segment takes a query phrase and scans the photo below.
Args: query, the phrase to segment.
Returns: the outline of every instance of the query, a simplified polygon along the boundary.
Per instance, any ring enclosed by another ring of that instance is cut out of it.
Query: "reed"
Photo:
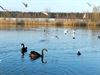
[[[11,27],[9,28],[13,27],[11,28],[15,27],[19,26],[19,25],[26,28],[30,28],[38,26],[47,26],[51,27],[49,26],[63,27],[90,27],[94,28],[98,26],[100,27],[100,23],[98,23],[91,21],[81,21],[83,22],[79,21],[74,20],[76,19],[62,21],[37,21],[23,20],[20,21],[8,19],[0,19],[0,28],[4,28]]]

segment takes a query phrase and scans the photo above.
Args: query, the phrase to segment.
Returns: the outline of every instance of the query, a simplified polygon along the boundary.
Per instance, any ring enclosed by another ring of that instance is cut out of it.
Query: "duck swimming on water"
[[[100,39],[100,36],[97,37]]]
[[[80,50],[79,52],[78,50],[77,55],[80,56],[81,54]]]
[[[39,53],[35,51],[31,51],[29,55],[29,58],[30,56],[31,60],[35,60],[41,57],[41,58],[42,63],[48,63],[43,61],[44,57],[44,51],[48,52],[47,51],[47,49],[45,48],[43,49],[42,50],[40,55]]]

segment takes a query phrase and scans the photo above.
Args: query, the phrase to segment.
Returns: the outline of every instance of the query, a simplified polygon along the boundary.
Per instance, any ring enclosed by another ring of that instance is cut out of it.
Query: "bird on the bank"
[[[47,16],[50,15],[46,12],[41,12],[45,15]]]

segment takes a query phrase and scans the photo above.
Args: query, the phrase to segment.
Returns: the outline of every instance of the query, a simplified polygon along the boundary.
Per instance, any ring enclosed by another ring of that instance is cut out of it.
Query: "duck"
[[[79,52],[78,50],[77,55],[80,56],[81,54],[80,50]]]
[[[56,34],[55,38],[59,39],[59,38]]]
[[[47,51],[47,49],[45,47],[43,50],[42,48],[41,54],[35,51],[31,51],[29,55],[29,56],[31,60],[35,60],[41,57],[42,64],[43,63],[47,63],[47,61],[44,62],[43,60],[44,58],[44,51],[48,52]]]
[[[21,52],[24,57],[24,53],[28,52],[27,51],[27,47],[25,47],[25,46],[22,42],[21,47],[22,45]]]
[[[100,36],[97,37],[100,39]]]

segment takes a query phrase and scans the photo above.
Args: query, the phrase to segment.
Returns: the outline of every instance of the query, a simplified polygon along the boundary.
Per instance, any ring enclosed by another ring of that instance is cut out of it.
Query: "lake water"
[[[38,28],[33,28],[29,30],[0,30],[0,75],[100,75],[100,40],[98,37],[99,34],[100,36],[100,29],[97,29],[91,30],[83,28],[79,28],[75,29],[75,39],[72,38],[72,30],[74,29],[67,28],[68,32],[65,36],[64,32],[65,28],[54,28],[36,27]],[[41,62],[41,58],[34,61],[30,60],[29,55],[30,51],[34,50],[40,53],[43,48],[47,48],[49,52],[45,52],[44,62],[45,61],[47,61],[47,63],[45,64]],[[21,43],[23,43],[28,47],[28,51],[25,55],[24,58],[22,58],[20,50],[21,50]],[[83,54],[79,56],[77,56],[77,53],[79,51]]]

